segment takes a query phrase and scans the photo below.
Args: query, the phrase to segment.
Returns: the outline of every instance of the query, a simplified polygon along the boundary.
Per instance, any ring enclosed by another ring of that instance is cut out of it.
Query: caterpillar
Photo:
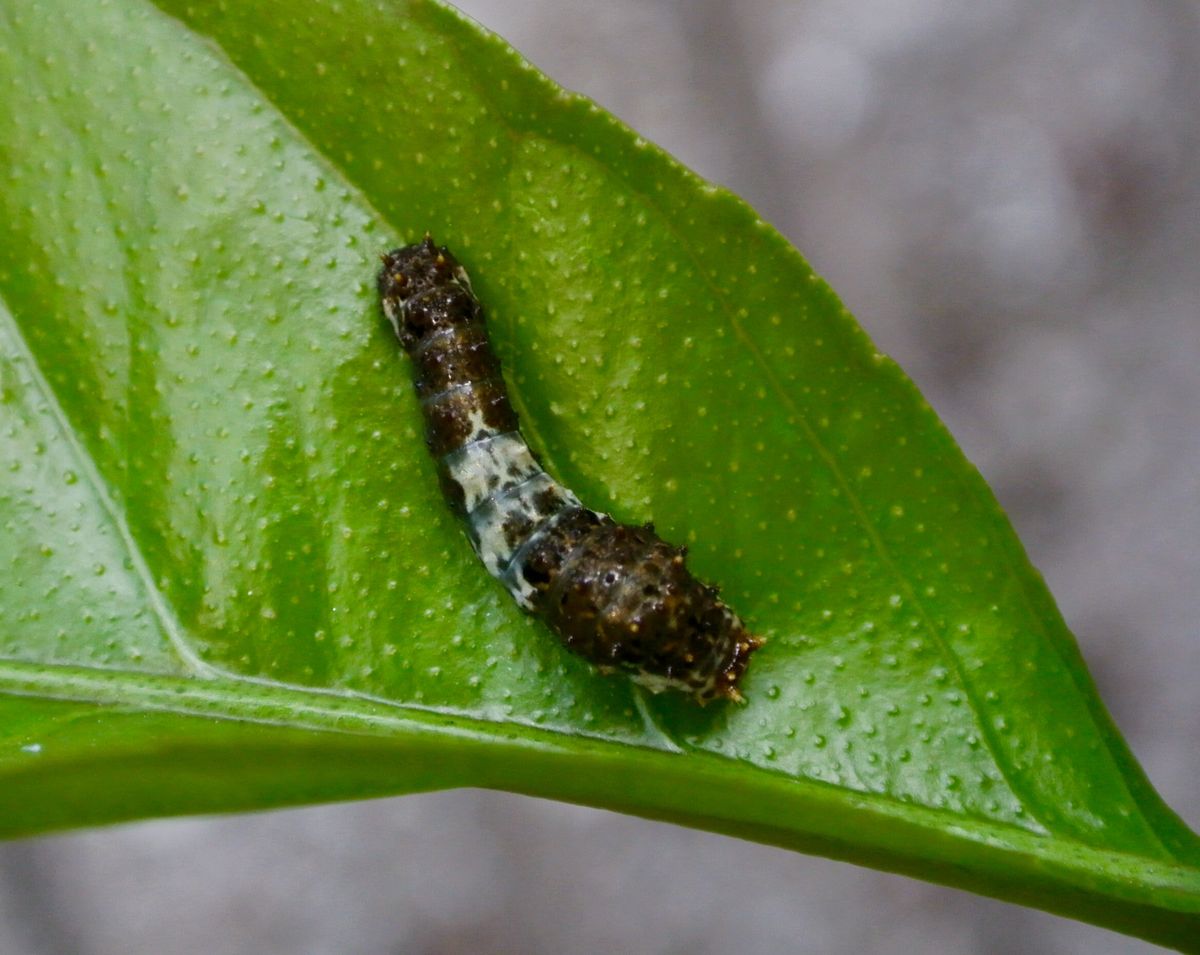
[[[607,673],[622,671],[655,693],[672,688],[689,694],[701,704],[720,699],[743,701],[737,687],[752,653],[763,644],[719,597],[717,589],[698,581],[685,566],[686,548],[672,546],[657,536],[652,525],[629,526],[585,507],[573,493],[550,477],[524,439],[468,275],[453,255],[426,235],[423,241],[385,253],[377,280],[382,310],[412,362],[415,387],[426,425],[426,443],[436,462],[440,484],[451,507],[464,518],[472,546],[489,573],[500,581],[522,608],[542,619],[569,649]]]

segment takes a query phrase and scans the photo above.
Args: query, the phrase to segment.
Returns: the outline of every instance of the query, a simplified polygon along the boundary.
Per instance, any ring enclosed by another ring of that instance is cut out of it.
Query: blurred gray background
[[[694,169],[742,194],[801,249],[882,347],[907,369],[999,495],[1072,626],[1112,712],[1157,787],[1193,827],[1200,827],[1200,650],[1196,622],[1200,615],[1200,212],[1200,13],[1192,2],[989,0],[981,5],[940,0],[605,0],[467,0],[459,6],[505,37],[560,83],[588,94]],[[836,953],[1144,953],[1153,947],[1069,921],[892,876],[683,829],[503,794],[464,791],[244,817],[158,822],[0,845],[0,955],[144,953]]]

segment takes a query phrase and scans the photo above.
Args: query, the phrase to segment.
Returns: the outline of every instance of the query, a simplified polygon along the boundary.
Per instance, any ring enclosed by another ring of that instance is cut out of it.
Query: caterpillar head
[[[383,311],[404,347],[411,351],[422,338],[435,330],[475,318],[477,309],[467,273],[446,247],[437,247],[429,234],[422,241],[393,250],[381,256],[382,264],[377,280]]]

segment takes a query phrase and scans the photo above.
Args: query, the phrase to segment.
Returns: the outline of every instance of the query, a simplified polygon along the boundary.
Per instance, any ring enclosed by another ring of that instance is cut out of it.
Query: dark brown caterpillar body
[[[414,364],[414,380],[426,421],[426,440],[437,462],[441,484],[452,506],[466,517],[470,538],[479,557],[524,608],[542,618],[571,650],[605,670],[620,670],[656,692],[670,687],[689,692],[702,702],[720,698],[741,700],[737,685],[761,639],[748,634],[739,618],[718,598],[716,589],[702,584],[685,568],[683,548],[672,547],[655,535],[652,528],[623,525],[584,507],[572,492],[556,483],[542,468],[523,439],[482,316],[465,271],[445,247],[439,248],[429,239],[385,254],[378,281],[383,309]]]

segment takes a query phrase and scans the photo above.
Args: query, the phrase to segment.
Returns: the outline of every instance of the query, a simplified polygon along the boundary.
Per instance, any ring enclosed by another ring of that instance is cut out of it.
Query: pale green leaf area
[[[1153,792],[1100,704],[1074,641],[989,491],[903,373],[879,353],[796,252],[739,199],[696,178],[587,100],[560,91],[493,36],[436,2],[230,3],[44,0],[0,12],[0,753],[0,831],[12,835],[154,815],[253,808],[474,784],[558,797],[841,857],[1040,906],[1174,946],[1200,948],[1200,844]],[[461,257],[484,304],[528,436],[550,469],[592,506],[632,522],[652,519],[767,641],[743,683],[748,704],[701,707],[676,695],[651,696],[572,657],[483,571],[439,494],[405,360],[379,317],[373,282],[380,251],[430,231]]]

